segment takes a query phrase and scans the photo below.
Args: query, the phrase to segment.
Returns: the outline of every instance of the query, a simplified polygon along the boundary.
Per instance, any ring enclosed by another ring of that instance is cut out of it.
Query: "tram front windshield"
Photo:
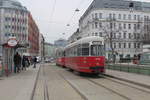
[[[91,45],[91,56],[104,56],[105,55],[104,50],[104,46],[102,45]]]

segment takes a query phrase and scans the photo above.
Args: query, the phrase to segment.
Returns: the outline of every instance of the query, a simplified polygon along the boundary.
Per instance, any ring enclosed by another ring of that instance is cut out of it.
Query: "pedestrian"
[[[26,56],[23,56],[22,61],[22,70],[26,70],[27,64],[27,60]]]
[[[37,58],[35,56],[33,59],[34,67],[32,68],[36,68]]]
[[[14,60],[13,58],[14,64],[14,73],[19,73],[20,72],[21,62],[21,57],[17,51],[15,55],[14,56]]]

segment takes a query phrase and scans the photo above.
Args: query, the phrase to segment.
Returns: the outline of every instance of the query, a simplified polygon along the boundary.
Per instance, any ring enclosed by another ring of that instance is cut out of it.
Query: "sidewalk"
[[[111,70],[109,70],[107,68],[106,73],[108,75],[110,75],[124,80],[129,81],[133,83],[139,84],[140,85],[144,85],[142,86],[146,87],[150,88],[150,76],[142,75],[140,73],[140,75],[132,73],[123,72]]]
[[[26,71],[22,71],[19,73],[10,75],[9,77],[1,77],[0,80],[0,100],[30,100],[32,95],[32,92],[35,84],[37,73],[38,75],[38,71],[40,67],[40,66],[38,63],[36,68],[33,68],[31,65]]]

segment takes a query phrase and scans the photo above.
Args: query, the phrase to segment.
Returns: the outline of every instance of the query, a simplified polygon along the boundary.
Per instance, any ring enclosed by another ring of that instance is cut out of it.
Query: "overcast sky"
[[[40,31],[44,36],[46,41],[50,43],[52,43],[56,40],[60,38],[64,38],[66,39],[74,33],[78,27],[78,22],[79,18],[80,18],[91,3],[94,0],[17,0],[22,3],[22,5],[27,7],[28,10],[32,13],[33,17],[35,20],[40,30]],[[81,10],[78,12],[74,13],[74,12],[76,8],[78,8]],[[150,1],[150,0],[136,0],[139,1]],[[70,24],[70,26],[67,26],[67,24]],[[61,33],[65,33],[64,35]]]

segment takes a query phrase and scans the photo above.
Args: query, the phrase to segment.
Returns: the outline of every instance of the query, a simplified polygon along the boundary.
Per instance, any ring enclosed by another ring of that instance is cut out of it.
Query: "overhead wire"
[[[54,2],[51,15],[50,17],[50,21],[52,21],[55,10],[56,6],[55,8],[56,4],[56,0],[54,0]]]
[[[74,11],[71,17],[68,21],[67,26],[70,26],[70,23],[75,15],[76,12],[80,11],[79,8],[81,5],[85,0],[81,0]]]
[[[53,16],[56,8],[56,4],[57,2],[58,1],[54,0],[54,2],[52,6],[52,11],[50,15],[50,23],[49,21],[50,25],[53,19]],[[46,37],[48,37],[48,34],[48,33],[44,35],[47,35]],[[49,31],[51,29],[49,25]]]

